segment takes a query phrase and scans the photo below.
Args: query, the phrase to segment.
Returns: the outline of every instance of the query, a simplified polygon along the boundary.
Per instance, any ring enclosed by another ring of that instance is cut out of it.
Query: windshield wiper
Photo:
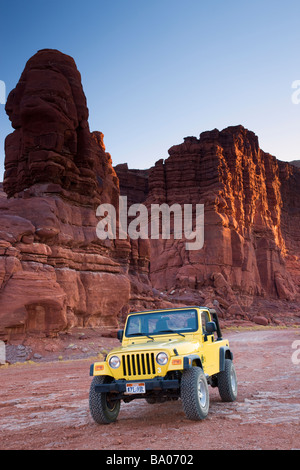
[[[157,332],[157,334],[160,333],[174,333],[179,335],[185,337],[185,335],[177,331],[169,329],[165,330],[161,330]]]
[[[146,336],[152,340],[154,340],[154,338],[145,333],[139,332],[135,332],[137,333],[132,333],[128,335],[127,336],[127,337],[140,336]]]

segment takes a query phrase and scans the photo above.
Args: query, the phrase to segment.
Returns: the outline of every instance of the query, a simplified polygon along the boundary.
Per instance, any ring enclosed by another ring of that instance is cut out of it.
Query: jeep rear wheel
[[[209,408],[209,394],[207,381],[203,370],[199,367],[192,367],[192,368],[184,371],[182,375],[181,384],[181,398],[183,405],[183,409],[188,419],[195,420],[201,420],[206,418]]]
[[[218,387],[220,396],[223,402],[232,402],[236,400],[237,396],[237,379],[235,369],[233,363],[231,359],[225,359],[225,369],[218,374]]]
[[[98,424],[109,424],[117,420],[120,408],[120,400],[114,399],[113,393],[100,393],[95,391],[95,385],[112,382],[111,381],[110,377],[104,376],[95,376],[92,381],[90,389],[89,398],[89,406],[91,414],[94,420]]]

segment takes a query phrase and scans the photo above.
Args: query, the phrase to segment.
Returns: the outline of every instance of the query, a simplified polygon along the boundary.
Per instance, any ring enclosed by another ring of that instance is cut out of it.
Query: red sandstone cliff
[[[119,182],[112,165],[111,157],[105,150],[101,132],[90,133],[88,122],[88,111],[79,73],[72,58],[54,50],[41,50],[29,60],[16,87],[10,94],[7,101],[6,109],[15,131],[6,138],[5,149],[6,153],[3,189],[0,193],[0,334],[2,338],[8,338],[13,334],[33,333],[50,335],[60,330],[76,325],[94,325],[113,328],[118,326],[117,316],[129,302],[131,290],[129,267],[131,260],[135,260],[136,276],[148,266],[149,258],[146,250],[139,256],[139,250],[133,250],[129,240],[98,240],[96,233],[97,220],[96,209],[98,204],[108,202],[118,208]],[[145,280],[149,284],[148,274]]]
[[[200,138],[187,137],[182,144],[171,147],[167,160],[160,160],[149,170],[148,185],[145,202],[148,207],[152,204],[197,204],[203,203],[205,220],[204,247],[198,251],[186,251],[184,240],[151,240],[151,282],[156,289],[172,292],[173,300],[217,305],[225,317],[251,319],[258,313],[262,313],[268,321],[277,317],[299,317],[300,270],[299,251],[300,204],[298,195],[300,187],[300,170],[294,166],[280,161],[260,149],[256,135],[241,126],[201,133]],[[119,165],[116,170],[120,180],[120,190],[126,192],[126,187],[121,184],[124,179],[124,169]],[[137,201],[146,186],[136,179]],[[130,198],[133,202],[135,186],[131,183]]]
[[[116,327],[128,311],[177,305],[206,304],[215,306],[223,318],[252,319],[258,313],[263,315],[262,323],[280,320],[291,323],[299,320],[299,284],[300,212],[299,201],[300,171],[296,166],[279,161],[259,148],[257,136],[240,126],[202,133],[200,139],[188,136],[182,144],[171,147],[167,160],[160,160],[149,170],[129,170],[126,164],[113,168],[111,156],[106,152],[102,133],[89,131],[88,111],[79,73],[73,59],[55,50],[42,50],[28,61],[18,84],[8,97],[6,109],[15,131],[7,137],[4,182],[0,190],[0,337],[6,339],[15,334],[51,335],[75,325],[100,326],[103,331]],[[149,209],[152,203],[205,204],[205,240],[203,250],[186,251],[185,240],[98,240],[96,209],[100,203],[112,203],[118,209],[118,195],[128,195],[128,204],[145,203]]]

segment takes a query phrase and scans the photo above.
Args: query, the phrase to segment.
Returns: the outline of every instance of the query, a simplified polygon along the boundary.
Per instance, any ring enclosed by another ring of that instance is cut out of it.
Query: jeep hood
[[[199,341],[194,339],[188,340],[182,337],[183,338],[176,338],[169,340],[163,340],[159,341],[155,340],[149,340],[145,342],[138,342],[117,348],[110,351],[109,355],[114,354],[120,354],[144,352],[155,352],[164,351],[169,352],[169,355],[176,355],[173,349],[176,349],[178,355],[190,354],[195,351],[199,350]]]

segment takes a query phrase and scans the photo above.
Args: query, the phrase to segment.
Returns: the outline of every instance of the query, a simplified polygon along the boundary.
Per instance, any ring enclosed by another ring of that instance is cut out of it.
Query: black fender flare
[[[231,351],[228,346],[221,346],[219,350],[219,368],[220,372],[225,370],[225,359],[229,359],[233,360],[233,355]]]
[[[202,368],[203,370],[202,362],[200,356],[196,354],[192,354],[190,355],[184,356],[183,361],[183,367],[185,370],[193,367],[193,362],[195,361],[197,366]]]

